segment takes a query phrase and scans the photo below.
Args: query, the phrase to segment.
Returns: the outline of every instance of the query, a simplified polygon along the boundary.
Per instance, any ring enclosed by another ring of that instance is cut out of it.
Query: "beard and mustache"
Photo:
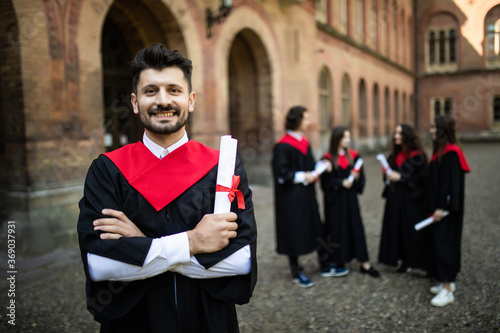
[[[149,109],[145,112],[141,112],[139,106],[137,105],[141,121],[145,129],[156,134],[162,135],[175,133],[185,126],[188,116],[187,110],[182,111],[180,108],[170,105],[165,106],[167,107],[160,106],[156,106]],[[173,122],[170,120],[162,120],[158,123],[152,121],[152,117],[157,114],[164,112],[174,112],[174,116],[177,116],[177,121]]]

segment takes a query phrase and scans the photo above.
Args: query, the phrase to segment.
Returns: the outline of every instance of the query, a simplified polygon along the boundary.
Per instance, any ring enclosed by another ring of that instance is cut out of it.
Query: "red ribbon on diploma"
[[[233,175],[232,180],[232,187],[230,188],[220,185],[216,185],[216,192],[229,192],[228,197],[231,203],[233,201],[235,197],[237,197],[238,207],[238,209],[245,209],[245,206],[244,197],[241,191],[236,188],[238,187],[240,180],[240,176],[237,176]]]

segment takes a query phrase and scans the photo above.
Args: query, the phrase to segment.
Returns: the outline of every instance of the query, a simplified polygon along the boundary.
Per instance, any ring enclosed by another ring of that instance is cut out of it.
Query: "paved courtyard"
[[[367,181],[365,192],[360,198],[370,258],[383,275],[377,279],[360,274],[358,262],[350,262],[351,273],[341,278],[324,278],[319,275],[315,254],[301,257],[301,261],[315,284],[313,288],[303,289],[293,284],[289,275],[287,259],[275,253],[274,217],[271,187],[253,186],[259,235],[258,246],[259,278],[251,303],[238,307],[241,332],[500,332],[500,255],[500,144],[491,144],[464,144],[464,150],[473,172],[466,176],[466,200],[462,255],[462,270],[457,280],[456,301],[443,308],[434,308],[429,303],[432,296],[427,289],[433,284],[419,271],[400,275],[393,273],[394,269],[377,264],[383,206],[380,166],[374,154],[364,156]],[[16,283],[16,326],[9,325],[6,308],[8,304],[6,272],[0,283],[0,332],[98,332],[99,327],[85,308],[83,271],[77,247],[35,258],[18,259],[18,271]],[[5,254],[0,254],[2,271],[7,272]]]

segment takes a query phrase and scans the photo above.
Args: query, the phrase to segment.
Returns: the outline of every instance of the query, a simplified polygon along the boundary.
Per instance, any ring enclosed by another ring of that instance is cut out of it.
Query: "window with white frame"
[[[500,42],[499,44],[500,38],[500,20],[497,22],[488,24],[487,29],[487,38],[486,36],[487,44],[487,57],[490,58],[494,58],[500,55]]]
[[[347,0],[339,0],[339,11],[340,25],[340,29],[341,33],[346,34],[347,32]]]
[[[447,14],[438,14],[430,20],[429,24],[426,31],[426,58],[427,72],[443,72],[456,71],[458,68],[458,35],[459,29],[455,18]]]
[[[484,45],[486,60],[486,66],[489,68],[496,68],[500,67],[500,6],[496,6],[489,11],[486,16],[484,25],[485,27]]]
[[[364,1],[362,0],[357,0],[356,5],[356,28],[357,40],[361,43],[365,42],[364,41]]]
[[[393,24],[392,31],[389,33],[391,34],[390,45],[391,54],[390,56],[392,60],[396,60],[397,37],[398,33],[398,16],[397,14],[398,6],[396,2],[397,1],[393,1],[391,6],[392,26]]]
[[[431,120],[433,120],[435,116],[440,115],[451,115],[453,111],[453,102],[452,98],[446,97],[435,97],[430,99],[431,105]]]
[[[381,32],[380,36],[381,40],[381,53],[386,56],[388,55],[388,48],[387,44],[388,38],[388,26],[387,28],[388,22],[388,0],[383,0],[382,14],[381,23]]]
[[[370,6],[367,8],[370,8],[370,12],[368,16],[367,22],[365,30],[367,30],[367,34],[369,38],[369,42],[370,46],[374,49],[377,49],[377,37],[379,28],[378,27],[378,19],[377,15],[378,5],[378,0],[370,0]]]
[[[342,94],[341,99],[342,97],[342,121],[344,126],[350,126],[351,118],[350,116],[351,112],[351,91],[349,75],[345,74],[342,80]]]
[[[327,0],[321,0],[317,1],[315,6],[316,10],[316,20],[321,23],[327,24],[327,11],[328,9]]]
[[[457,54],[456,47],[457,44],[456,31],[455,29],[450,29],[448,30],[430,31],[429,34],[428,44],[429,42],[428,50],[429,54],[428,57],[429,61],[429,65],[440,65],[451,64],[456,63],[457,58],[456,55]]]
[[[330,74],[329,70],[325,67],[320,73],[319,84],[319,114],[320,118],[319,121],[320,131],[323,135],[323,133],[329,134],[331,125],[331,117],[330,112],[332,101],[331,90],[332,92]]]
[[[404,10],[402,10],[400,16],[401,16],[400,21],[401,25],[400,34],[398,41],[398,44],[403,43],[407,40],[406,35],[405,14]],[[405,55],[406,48],[404,47],[400,47],[399,49],[398,62],[402,64],[404,64],[405,60],[404,53]]]

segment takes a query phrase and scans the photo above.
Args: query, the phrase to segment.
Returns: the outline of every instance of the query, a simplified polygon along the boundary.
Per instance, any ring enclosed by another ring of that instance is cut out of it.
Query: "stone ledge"
[[[15,221],[16,255],[28,257],[41,255],[59,249],[75,245],[77,240],[76,228],[79,211],[78,203],[83,194],[83,184],[40,190],[12,191],[0,190],[0,202],[2,202],[2,219],[0,223],[0,247],[6,247],[7,221]]]

